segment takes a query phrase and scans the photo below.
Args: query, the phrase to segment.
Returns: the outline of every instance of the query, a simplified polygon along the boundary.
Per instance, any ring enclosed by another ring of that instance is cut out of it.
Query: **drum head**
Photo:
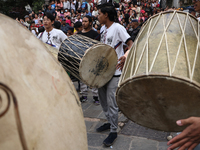
[[[0,43],[1,47],[0,54],[0,82],[10,87],[17,99],[18,106],[11,100],[8,111],[4,115],[0,117],[0,150],[12,150],[14,149],[19,150],[25,149],[34,150],[87,150],[87,138],[85,124],[79,98],[71,81],[63,68],[48,51],[44,44],[39,40],[27,29],[14,20],[4,15],[0,14]],[[1,86],[0,89],[0,115],[8,102],[8,100]],[[23,142],[19,140],[23,134],[19,130],[19,118],[16,117],[16,110],[18,110],[24,135]],[[27,148],[22,148],[22,143],[26,143]]]
[[[58,59],[58,52],[59,50],[54,47],[51,46],[45,43],[44,44],[53,56],[57,59]]]
[[[130,79],[126,81],[118,88],[117,93],[116,99],[119,107],[122,112],[131,120],[143,126],[154,129],[159,130],[165,131],[172,132],[182,131],[185,127],[180,127],[176,125],[176,121],[180,119],[184,119],[193,116],[200,116],[200,108],[199,110],[200,102],[200,88],[194,84],[191,84],[190,81],[184,80],[183,78],[179,78],[161,75],[150,75],[148,76],[138,76]]]
[[[111,47],[105,44],[96,44],[87,50],[81,61],[79,69],[80,76],[83,82],[85,83],[91,87],[95,88],[99,88],[106,84],[112,77],[113,76],[116,69],[117,61],[117,55],[114,49]]]

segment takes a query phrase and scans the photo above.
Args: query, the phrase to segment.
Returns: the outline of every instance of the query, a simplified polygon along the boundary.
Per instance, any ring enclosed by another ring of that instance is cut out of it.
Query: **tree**
[[[17,18],[22,18],[27,14],[29,13],[25,10],[25,6],[29,4],[36,13],[39,9],[42,9],[42,5],[44,4],[44,0],[0,0],[0,12],[13,18],[19,17]]]

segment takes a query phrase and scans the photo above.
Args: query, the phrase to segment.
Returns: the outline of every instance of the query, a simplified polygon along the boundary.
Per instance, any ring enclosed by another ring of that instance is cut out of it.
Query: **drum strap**
[[[117,44],[116,44],[114,48],[116,49],[118,49],[116,48],[120,46],[122,42],[121,41]]]
[[[42,32],[39,38],[39,40],[42,36],[44,32]]]
[[[113,47],[115,48],[116,49],[120,46],[122,42],[121,41]],[[100,36],[104,31],[104,30],[94,39],[98,40]]]

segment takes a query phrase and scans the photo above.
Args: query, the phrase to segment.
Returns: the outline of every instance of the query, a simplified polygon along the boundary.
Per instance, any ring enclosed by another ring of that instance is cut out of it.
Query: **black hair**
[[[47,18],[51,20],[51,22],[55,20],[55,18],[52,13],[48,12],[47,11],[44,15],[44,18],[46,15]]]
[[[110,21],[115,21],[117,17],[117,13],[115,9],[115,8],[112,3],[104,3],[100,5],[99,4],[98,9],[100,9],[103,14],[106,14],[107,12]]]
[[[76,23],[75,21],[74,27],[75,29],[81,27],[82,25],[83,24],[79,21],[77,21]]]
[[[74,27],[69,27],[68,31],[69,30],[72,30],[70,31],[74,32]]]
[[[59,21],[55,21],[54,23],[54,27],[57,29],[60,29],[61,27],[61,23]]]
[[[66,18],[71,19],[71,17],[70,16],[66,16]]]
[[[99,24],[97,30],[100,30],[101,28],[101,26]]]
[[[87,18],[88,18],[89,23],[93,22],[92,21],[92,17],[88,15],[83,16]]]
[[[35,23],[34,19],[32,22],[31,20],[31,24]]]
[[[43,26],[39,26],[41,27],[38,27],[38,32],[40,33],[45,31],[45,28]]]

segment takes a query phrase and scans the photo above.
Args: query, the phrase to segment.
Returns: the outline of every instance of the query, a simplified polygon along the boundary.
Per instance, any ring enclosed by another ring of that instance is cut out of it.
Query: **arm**
[[[180,120],[179,120],[175,123],[180,126],[184,126],[188,125],[189,126],[185,128],[182,133],[181,133],[168,142],[168,145],[172,144],[171,145],[168,149],[168,150],[172,150],[179,147],[179,150],[186,150],[184,149],[193,150],[200,142],[200,117],[191,117],[186,119]]]
[[[117,69],[122,70],[126,59],[130,50],[131,46],[132,48],[133,41],[129,38],[126,43],[128,45],[128,49],[122,57],[120,57],[118,61],[120,62],[117,64]]]

